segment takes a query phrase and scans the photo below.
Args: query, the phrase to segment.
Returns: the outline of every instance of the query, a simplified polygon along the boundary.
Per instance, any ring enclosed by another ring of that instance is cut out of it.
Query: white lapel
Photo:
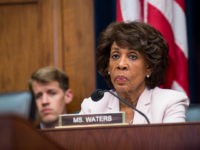
[[[136,108],[137,109],[146,115],[149,120],[150,120],[152,119],[148,117],[152,116],[150,114],[150,107],[152,92],[154,90],[148,90],[150,89],[146,88],[145,89],[139,98]],[[147,121],[146,120],[142,115],[135,111],[134,115],[133,124],[147,124]]]

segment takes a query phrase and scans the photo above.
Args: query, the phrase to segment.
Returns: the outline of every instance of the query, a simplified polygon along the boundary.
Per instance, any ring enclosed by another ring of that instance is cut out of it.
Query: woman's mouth
[[[119,83],[117,84],[122,84],[126,82],[127,82],[128,78],[127,80],[127,77],[123,76],[118,76],[115,78],[115,82]]]

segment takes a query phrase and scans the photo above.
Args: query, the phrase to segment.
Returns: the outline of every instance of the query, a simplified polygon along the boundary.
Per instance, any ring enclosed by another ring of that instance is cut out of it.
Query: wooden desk
[[[106,149],[113,150],[126,150],[130,149],[143,150],[189,150],[200,149],[200,123],[178,123],[174,124],[162,124],[140,125],[132,125],[110,126],[105,126],[82,128],[76,128],[54,129],[41,131],[46,135],[56,142],[63,146],[64,148],[72,150],[77,150],[84,149],[88,150],[92,149],[97,150],[97,149],[104,150],[108,150]]]
[[[17,116],[9,115],[0,115],[0,150],[59,150],[63,149],[60,145],[56,144],[56,143],[44,135],[40,132],[35,129],[29,122]]]

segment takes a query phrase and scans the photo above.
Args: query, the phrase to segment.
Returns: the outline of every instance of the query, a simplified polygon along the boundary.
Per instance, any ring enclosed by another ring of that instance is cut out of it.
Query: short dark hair
[[[168,53],[168,45],[160,32],[150,25],[146,23],[137,21],[133,21],[131,22],[114,22],[109,25],[100,35],[98,43],[96,56],[97,60],[97,69],[101,75],[105,78],[109,86],[113,87],[110,77],[108,74],[108,68],[111,46],[115,41],[118,46],[123,48],[127,47],[128,48],[136,50],[144,56],[146,62],[149,66],[152,72],[150,77],[145,79],[146,84],[149,89],[153,88],[162,84],[164,80],[166,72],[167,67]]]
[[[59,84],[60,88],[64,91],[66,91],[69,87],[69,79],[65,72],[63,72],[63,71],[59,69],[54,67],[48,66],[49,67],[44,67],[39,69],[32,73],[31,78],[29,80],[29,90],[33,93],[32,85],[33,81],[36,81],[40,83],[47,83],[53,81],[57,81]]]

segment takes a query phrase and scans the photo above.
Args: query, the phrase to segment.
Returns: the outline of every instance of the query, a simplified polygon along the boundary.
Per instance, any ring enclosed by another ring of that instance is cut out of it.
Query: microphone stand
[[[145,114],[134,107],[129,103],[125,100],[121,98],[115,94],[108,90],[104,90],[104,92],[108,92],[112,95],[116,97],[123,103],[130,107],[136,111],[144,117],[148,124],[150,124],[150,122],[146,115]]]

